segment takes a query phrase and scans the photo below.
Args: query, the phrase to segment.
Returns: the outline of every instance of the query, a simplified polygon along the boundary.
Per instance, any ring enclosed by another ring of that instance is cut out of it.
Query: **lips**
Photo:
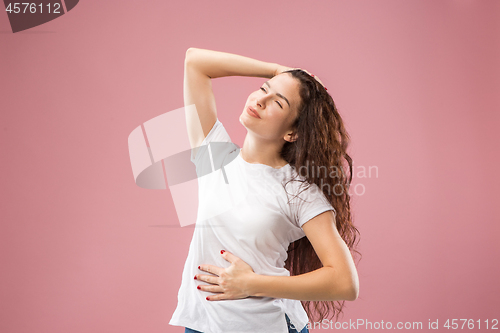
[[[260,116],[254,108],[250,107],[248,107],[248,113],[257,118],[261,118]]]

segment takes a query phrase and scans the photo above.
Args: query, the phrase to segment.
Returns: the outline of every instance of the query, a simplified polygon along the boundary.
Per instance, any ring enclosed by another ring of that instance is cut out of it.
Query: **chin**
[[[239,119],[240,123],[248,130],[248,124],[251,128],[252,125],[247,123],[248,121],[248,117],[252,117],[248,115],[247,116],[246,111],[245,111],[240,115]]]

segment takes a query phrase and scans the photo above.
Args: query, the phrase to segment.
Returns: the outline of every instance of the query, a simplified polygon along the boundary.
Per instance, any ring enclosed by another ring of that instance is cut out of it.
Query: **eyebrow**
[[[281,94],[280,93],[276,93],[277,96],[285,100],[289,106],[290,107],[291,107],[289,102],[287,98]],[[265,85],[266,83],[269,87],[270,89],[271,87],[270,85],[266,80]]]

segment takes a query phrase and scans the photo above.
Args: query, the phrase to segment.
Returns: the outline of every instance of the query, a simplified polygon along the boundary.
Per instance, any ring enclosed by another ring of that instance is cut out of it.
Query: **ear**
[[[289,142],[293,142],[297,140],[298,136],[297,134],[293,132],[290,132],[285,135],[284,140]]]

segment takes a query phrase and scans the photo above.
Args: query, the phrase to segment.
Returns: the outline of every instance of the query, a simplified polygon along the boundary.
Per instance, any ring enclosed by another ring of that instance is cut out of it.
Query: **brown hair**
[[[352,159],[347,153],[350,138],[346,130],[332,98],[321,84],[307,73],[299,69],[285,71],[300,82],[299,92],[301,99],[298,115],[293,125],[293,129],[298,136],[297,140],[293,142],[285,142],[281,152],[281,157],[285,160],[296,170],[306,170],[307,176],[299,174],[309,186],[315,184],[321,189],[327,199],[335,209],[336,227],[352,254],[362,255],[355,248],[359,240],[359,232],[353,224],[350,206],[349,188],[352,180]],[[315,270],[323,266],[307,237],[302,238],[290,244],[285,267],[289,270],[291,275],[298,275]],[[314,321],[321,321],[331,313],[331,318],[336,315],[337,321],[346,301],[301,301],[310,319]],[[311,169],[319,166],[324,166],[337,171],[334,177],[330,177],[326,172],[315,172]],[[319,314],[319,320],[312,317]],[[349,172],[348,177],[346,173],[347,168]]]

